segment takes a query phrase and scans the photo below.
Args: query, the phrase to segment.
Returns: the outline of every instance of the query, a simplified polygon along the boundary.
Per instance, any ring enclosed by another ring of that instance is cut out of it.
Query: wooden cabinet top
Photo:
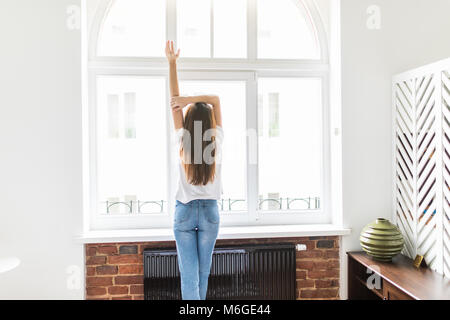
[[[381,277],[413,298],[419,300],[450,300],[450,279],[446,278],[442,275],[427,268],[420,268],[418,269],[413,266],[413,260],[405,256],[400,254],[393,258],[392,262],[380,262],[373,259],[363,252],[347,252],[348,256],[368,268],[380,275]]]

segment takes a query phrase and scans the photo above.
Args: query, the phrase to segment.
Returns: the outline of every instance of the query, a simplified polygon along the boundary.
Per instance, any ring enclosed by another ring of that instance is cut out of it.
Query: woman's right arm
[[[173,41],[167,41],[166,44],[166,50],[165,48],[167,58],[169,63],[169,74],[170,94],[171,98],[179,96],[179,90],[177,73],[177,69],[176,60],[178,59],[180,52],[179,48],[176,54],[173,45]],[[172,115],[175,129],[179,129],[183,127],[184,122],[182,108],[172,106]]]
[[[182,96],[172,97],[171,101],[172,109],[174,106],[178,106],[182,108],[189,104],[194,104],[198,102],[202,102],[208,104],[212,106],[215,119],[216,125],[222,127],[222,120],[220,100],[217,95],[201,95],[197,96]]]

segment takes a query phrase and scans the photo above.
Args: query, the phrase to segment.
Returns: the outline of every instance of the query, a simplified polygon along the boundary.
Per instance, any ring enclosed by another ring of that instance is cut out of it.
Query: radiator
[[[276,245],[262,245],[217,247],[213,253],[211,272],[208,285],[207,300],[230,300],[234,299],[261,300],[267,299],[274,300],[295,300],[296,278],[295,246],[291,244],[280,244]],[[144,292],[146,300],[164,300],[181,299],[180,282],[176,249],[146,249],[144,253]]]

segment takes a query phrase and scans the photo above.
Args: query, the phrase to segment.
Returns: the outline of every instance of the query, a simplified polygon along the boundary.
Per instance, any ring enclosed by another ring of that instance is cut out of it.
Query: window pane
[[[166,0],[116,0],[110,9],[107,15],[101,30],[98,47],[98,55],[103,56],[151,56],[158,57],[164,55],[164,47],[166,36]]]
[[[257,16],[258,24],[258,58],[279,59],[316,59],[320,58],[319,47],[316,39],[315,30],[306,8],[301,0],[258,0]]]
[[[214,56],[222,58],[245,58],[247,55],[247,1],[243,0],[214,0]],[[230,17],[232,17],[232,22],[230,21]]]
[[[259,125],[259,202],[261,210],[287,210],[316,209],[320,208],[321,188],[321,150],[322,114],[321,83],[320,79],[280,78],[260,78],[258,82],[259,98]]]
[[[123,77],[118,76],[102,76],[97,79],[98,93],[97,120],[97,172],[99,208],[101,213],[120,213],[124,214],[137,213],[156,213],[167,210],[166,193],[166,183],[167,179],[166,170],[166,119],[165,112],[167,103],[165,82],[164,78]]]
[[[177,33],[179,45],[179,48],[181,48],[183,57],[210,57],[210,19],[211,13],[210,0],[177,0]]]
[[[222,171],[223,193],[221,203],[223,211],[231,211],[246,210],[247,206],[246,197],[246,105],[246,83],[243,81],[183,81],[180,86],[184,95],[216,94],[220,97],[222,114],[223,120],[224,140],[222,162]]]

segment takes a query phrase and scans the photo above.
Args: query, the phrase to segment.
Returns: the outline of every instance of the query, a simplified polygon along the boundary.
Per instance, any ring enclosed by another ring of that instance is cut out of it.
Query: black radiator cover
[[[255,300],[296,300],[296,261],[294,244],[272,244],[270,245],[245,245],[216,247],[213,254],[211,272],[208,285],[207,300],[232,300],[236,299]],[[166,300],[181,299],[180,278],[178,267],[176,249],[146,249],[143,254],[144,260],[144,296],[146,300]]]

